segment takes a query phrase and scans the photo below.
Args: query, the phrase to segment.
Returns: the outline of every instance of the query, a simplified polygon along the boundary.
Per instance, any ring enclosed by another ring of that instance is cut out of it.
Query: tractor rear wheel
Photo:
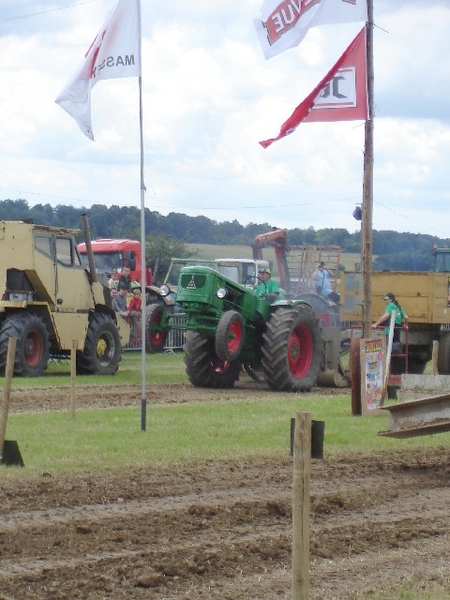
[[[11,336],[17,339],[13,373],[15,376],[28,377],[35,377],[40,376],[45,372],[50,355],[49,333],[42,319],[37,315],[28,313],[12,315],[6,318],[3,322],[0,329],[0,371],[3,375],[5,371],[8,342]]]
[[[273,313],[267,325],[267,329],[263,337],[262,357],[262,365],[268,384],[276,390],[306,392],[316,383],[320,370],[322,359],[323,345],[318,316],[312,308],[306,305],[299,305],[292,307],[280,308]]]
[[[121,342],[118,330],[112,318],[103,313],[92,313],[89,318],[89,324],[83,352],[77,352],[77,373],[82,374],[113,375],[117,372],[121,358]]]
[[[160,325],[163,314],[167,308],[162,304],[151,304],[146,307],[146,353],[160,353],[164,351],[168,330],[161,330]]]
[[[224,361],[217,356],[214,345],[214,339],[205,336],[197,332],[188,330],[186,334],[186,339],[184,348],[185,354],[184,359],[189,380],[194,387],[213,388],[220,388],[224,389],[233,388],[235,383],[239,378],[241,366],[239,361]]]
[[[216,328],[215,343],[216,355],[225,361],[232,361],[238,359],[244,342],[244,331],[245,325],[243,317],[237,311],[229,310],[222,315]]]

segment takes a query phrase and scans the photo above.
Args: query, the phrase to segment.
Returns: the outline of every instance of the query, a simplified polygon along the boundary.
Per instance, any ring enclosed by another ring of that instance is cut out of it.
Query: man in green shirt
[[[269,268],[263,267],[258,270],[258,278],[261,282],[257,287],[255,291],[257,295],[266,299],[269,303],[273,303],[278,297],[280,293],[280,289],[278,283],[271,278],[271,272]]]

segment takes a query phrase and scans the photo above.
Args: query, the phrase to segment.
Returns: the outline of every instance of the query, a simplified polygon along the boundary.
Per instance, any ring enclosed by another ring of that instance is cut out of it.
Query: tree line
[[[145,208],[145,234],[149,247],[147,253],[149,258],[164,250],[180,257],[186,256],[185,244],[191,243],[225,245],[251,245],[256,235],[270,231],[277,224],[261,223],[240,224],[237,220],[220,222],[201,216],[192,217],[181,213],[170,213],[166,216]],[[76,229],[81,229],[81,214],[87,214],[92,239],[101,238],[121,238],[140,239],[141,217],[140,209],[136,207],[96,204],[89,208],[76,208],[71,205],[36,204],[31,207],[26,199],[9,200],[0,200],[0,220],[30,220],[37,224]],[[429,271],[433,269],[433,249],[435,245],[442,247],[449,245],[449,240],[425,234],[402,233],[388,230],[373,230],[374,270]],[[298,228],[286,229],[289,244],[293,246],[304,245],[339,245],[344,253],[360,253],[360,230],[350,233],[347,229],[339,228],[316,229],[310,227],[305,229]]]

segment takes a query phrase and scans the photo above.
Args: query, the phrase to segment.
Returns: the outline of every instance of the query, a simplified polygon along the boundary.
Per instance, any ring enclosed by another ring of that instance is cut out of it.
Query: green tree
[[[237,220],[231,221],[233,222],[227,221],[220,224],[220,230],[217,231],[216,243],[221,244],[229,244],[231,240],[236,240],[240,239],[243,232],[243,228]]]
[[[7,199],[0,202],[0,219],[5,220],[25,220],[30,218],[29,206],[27,200],[22,199],[14,200]]]
[[[153,281],[155,285],[161,285],[168,270],[172,258],[187,258],[192,256],[192,253],[189,251],[184,242],[164,234],[153,234],[146,239],[146,264],[153,270]]]
[[[304,229],[296,228],[291,230],[287,230],[287,233],[289,244],[298,246],[305,245],[318,245],[319,241],[316,232],[313,227],[308,227],[310,228]]]
[[[348,230],[344,229],[335,229],[328,228],[322,229],[317,231],[319,241],[319,245],[338,245],[342,247],[349,238],[350,236]]]
[[[75,208],[69,205],[57,205],[54,211],[54,225],[58,227],[72,228],[81,230],[82,226],[81,215],[84,213],[89,214],[88,209],[84,208]]]
[[[30,216],[34,223],[44,225],[54,225],[54,212],[52,207],[48,204],[44,205],[38,204],[30,208]]]

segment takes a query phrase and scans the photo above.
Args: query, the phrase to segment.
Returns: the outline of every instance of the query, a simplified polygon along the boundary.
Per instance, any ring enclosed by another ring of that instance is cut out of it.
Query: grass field
[[[97,408],[77,410],[75,416],[71,415],[68,405],[65,410],[11,414],[8,423],[8,439],[18,440],[27,460],[27,474],[38,473],[51,467],[55,472],[68,472],[84,470],[107,470],[126,467],[135,463],[170,462],[197,460],[207,457],[221,458],[234,456],[240,460],[249,455],[261,454],[269,456],[288,452],[290,419],[299,411],[311,413],[312,418],[326,422],[326,450],[332,456],[352,452],[368,452],[392,448],[403,448],[442,444],[442,439],[438,436],[405,440],[394,440],[377,436],[377,431],[388,429],[388,414],[369,418],[352,417],[349,391],[336,395],[308,395],[274,392],[263,388],[264,396],[257,390],[248,390],[234,399],[233,392],[223,395],[212,395],[207,403],[195,400],[195,391],[187,381],[182,353],[155,355],[146,361],[146,383],[150,386],[181,384],[179,395],[189,395],[189,401],[184,403],[148,402],[147,412],[148,430],[142,433],[140,418],[141,405],[140,398],[136,398],[136,406],[102,409]],[[112,385],[117,389],[124,385],[139,385],[141,381],[141,355],[135,351],[126,354],[118,373],[112,378],[84,376],[76,378],[76,386],[93,386],[95,395],[95,386]],[[27,388],[41,388],[44,395],[60,388],[71,389],[70,365],[63,363],[49,367],[49,373],[43,377],[13,380],[12,388],[26,394]]]

